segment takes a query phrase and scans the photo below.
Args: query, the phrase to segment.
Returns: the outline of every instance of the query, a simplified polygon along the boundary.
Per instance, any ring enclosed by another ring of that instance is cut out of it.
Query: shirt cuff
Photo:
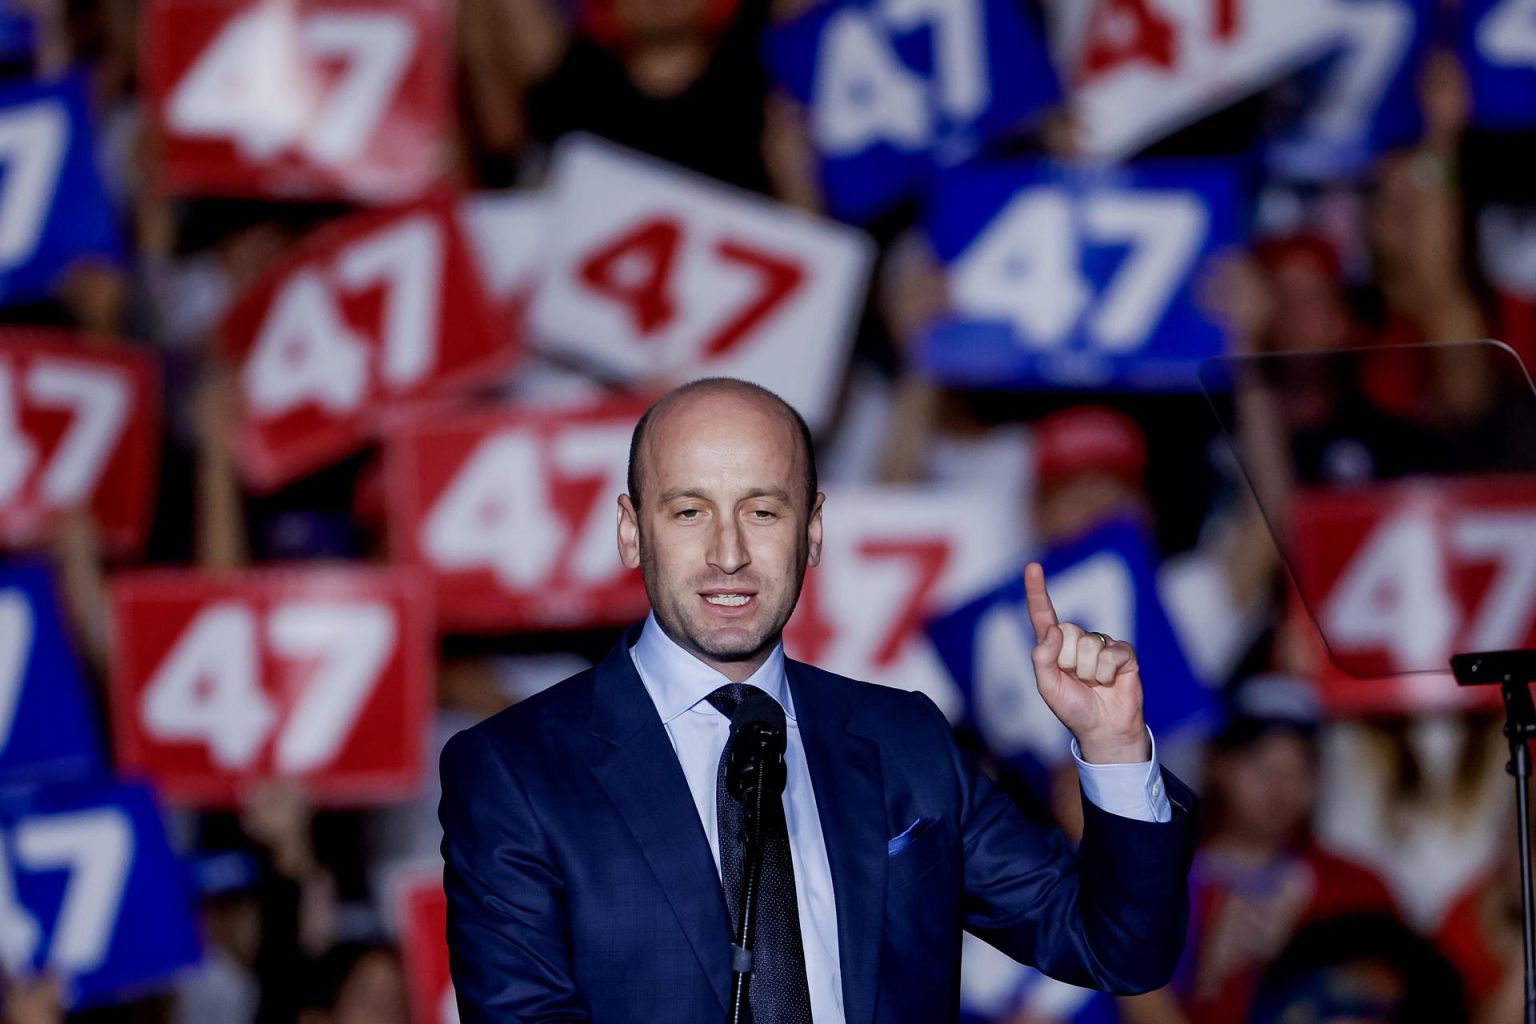
[[[1071,753],[1076,763],[1083,796],[1098,808],[1112,814],[1132,819],[1151,822],[1167,822],[1171,820],[1172,810],[1161,775],[1155,740],[1148,728],[1148,737],[1151,744],[1151,758],[1145,762],[1125,764],[1091,764],[1083,760],[1076,737],[1071,740]]]

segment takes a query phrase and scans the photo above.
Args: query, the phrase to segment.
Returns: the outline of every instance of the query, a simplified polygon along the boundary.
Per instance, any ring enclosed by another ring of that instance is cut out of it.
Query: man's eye
[[[775,518],[775,514],[772,510],[766,509],[755,509],[750,514],[756,519],[762,521],[771,520]]]
[[[699,514],[699,509],[688,508],[680,510],[676,513],[677,517],[682,519],[689,520],[696,518]]]

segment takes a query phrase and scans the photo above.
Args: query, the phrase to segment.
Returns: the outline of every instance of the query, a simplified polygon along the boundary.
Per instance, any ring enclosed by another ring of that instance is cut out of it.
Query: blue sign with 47
[[[1198,364],[1223,350],[1223,331],[1197,302],[1197,284],[1211,257],[1239,241],[1239,192],[1235,175],[1223,165],[1194,163],[1091,169],[1039,162],[960,169],[944,176],[928,216],[929,237],[946,270],[952,306],[949,316],[932,329],[921,350],[924,365],[939,379],[963,385],[1144,390],[1196,390]]]

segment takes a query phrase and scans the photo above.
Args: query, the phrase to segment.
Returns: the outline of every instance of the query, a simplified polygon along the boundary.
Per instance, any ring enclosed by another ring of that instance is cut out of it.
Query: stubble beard
[[[642,529],[640,539],[641,571],[650,604],[658,623],[674,642],[710,659],[721,662],[748,661],[776,645],[800,595],[806,570],[806,551],[802,541],[788,607],[782,611],[782,621],[774,622],[778,615],[761,620],[757,632],[733,643],[717,643],[701,629],[683,607],[673,607],[672,594],[658,590],[660,575],[653,547],[646,543]]]

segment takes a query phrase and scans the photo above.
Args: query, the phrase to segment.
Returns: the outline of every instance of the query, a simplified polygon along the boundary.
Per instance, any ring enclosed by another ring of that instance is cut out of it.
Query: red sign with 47
[[[1410,711],[1475,704],[1497,696],[1487,688],[1461,691],[1450,678],[1449,657],[1454,653],[1536,647],[1536,480],[1514,476],[1481,480],[1410,481],[1358,490],[1299,492],[1291,517],[1291,557],[1298,587],[1328,648],[1326,658],[1319,649],[1316,668],[1331,704],[1339,711]],[[1308,637],[1317,633],[1304,618],[1295,625]]]
[[[496,327],[476,269],[465,245],[454,205],[442,199],[386,214],[365,214],[347,220],[309,240],[293,258],[254,286],[227,315],[224,326],[225,347],[238,367],[244,417],[240,437],[242,468],[250,482],[260,488],[276,487],[359,447],[377,430],[382,416],[400,403],[492,382],[517,356],[512,339]]]
[[[125,346],[106,347],[69,334],[39,330],[7,332],[0,350],[0,545],[30,545],[42,541],[53,513],[73,507],[89,508],[99,528],[104,546],[121,555],[140,549],[146,533],[158,464],[158,378],[150,357]]]
[[[433,686],[431,612],[424,581],[408,570],[321,569],[259,572],[220,578],[189,572],[149,572],[118,577],[113,583],[112,723],[121,768],[153,777],[171,798],[218,806],[234,803],[249,784],[273,776],[300,776],[318,799],[351,803],[410,796],[420,779]]]
[[[149,86],[161,138],[162,182],[171,192],[264,196],[277,199],[332,198],[398,202],[417,197],[442,176],[453,129],[449,44],[452,6],[442,0],[152,0],[145,20]]]
[[[469,630],[579,628],[629,623],[643,616],[648,606],[640,576],[623,568],[616,547],[617,495],[625,491],[629,437],[646,403],[623,399],[571,408],[469,410],[413,419],[392,433],[388,448],[392,550],[396,558],[428,569],[435,583],[440,621],[444,627]]]

